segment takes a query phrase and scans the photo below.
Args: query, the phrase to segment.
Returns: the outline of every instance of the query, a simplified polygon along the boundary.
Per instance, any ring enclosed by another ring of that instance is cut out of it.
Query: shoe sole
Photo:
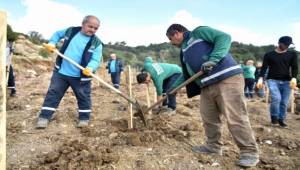
[[[36,126],[36,129],[44,129],[48,126]]]
[[[89,126],[87,125],[83,125],[85,126],[80,125],[82,126],[75,126],[78,128],[84,128]]]
[[[211,154],[215,155],[222,156],[222,153],[212,152],[201,152],[197,150],[192,149],[193,152],[199,154]]]
[[[82,128],[90,126],[88,124],[84,124],[83,126],[82,124],[80,125],[75,126],[78,128]]]
[[[245,165],[247,164],[242,164],[238,162],[235,164],[242,167],[255,167],[259,162],[259,160],[256,161],[258,162],[251,164],[249,164]]]

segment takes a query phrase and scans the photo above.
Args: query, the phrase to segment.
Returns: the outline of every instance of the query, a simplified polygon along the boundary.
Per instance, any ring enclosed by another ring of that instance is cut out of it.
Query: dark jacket
[[[230,41],[226,40],[227,41],[218,40],[218,49],[213,48],[217,45],[212,42],[216,39],[215,35],[220,37],[224,39],[228,36],[231,37],[226,34],[208,27],[199,27],[191,32],[185,32],[184,35],[183,45],[181,48],[180,60],[181,62],[184,79],[186,80],[193,75],[201,70],[201,67],[203,63],[209,60],[217,62],[216,66],[212,70],[211,72],[206,75],[202,76],[193,82],[186,86],[187,92],[188,97],[192,97],[200,94],[202,88],[211,85],[234,75],[239,74],[243,72],[240,66],[238,65],[229,52],[228,42],[230,47]],[[214,51],[214,55],[219,51],[220,57],[211,57]]]
[[[94,34],[90,39],[90,40],[87,44],[82,55],[82,60],[80,65],[85,68],[91,59],[93,52],[98,46],[102,44],[101,40],[96,36]],[[71,27],[69,28],[68,28],[65,34],[65,39],[60,51],[63,55],[64,53],[72,39],[80,30],[81,32],[81,27]],[[62,57],[58,56],[57,56],[54,70],[59,70],[62,62]],[[83,78],[87,78],[88,77],[81,73],[81,77]]]
[[[116,65],[115,66],[117,74],[118,73],[122,72],[123,70],[124,72],[124,66],[122,61],[118,58],[117,58],[115,63]],[[108,62],[108,65],[107,63],[106,69],[108,69],[108,73],[111,73],[110,67],[112,59],[111,58]]]

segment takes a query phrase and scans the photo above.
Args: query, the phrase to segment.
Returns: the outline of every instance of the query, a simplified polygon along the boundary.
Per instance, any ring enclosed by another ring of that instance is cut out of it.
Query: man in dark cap
[[[291,37],[287,36],[282,36],[281,38],[280,36],[279,42],[279,47],[281,47],[283,46],[280,46],[280,43],[284,45],[285,45],[286,48],[288,48],[290,44],[293,44],[292,39]]]
[[[270,108],[271,123],[275,125],[279,123],[280,127],[286,127],[287,125],[285,122],[288,103],[291,89],[297,89],[297,77],[298,71],[297,56],[296,52],[288,49],[291,44],[293,44],[292,38],[288,36],[284,36],[279,39],[278,43],[278,47],[274,50],[265,54],[263,61],[263,65],[260,73],[260,77],[257,83],[257,88],[262,88],[263,84],[263,77],[265,74],[267,69],[269,69],[267,76],[267,83],[270,90],[271,101]]]

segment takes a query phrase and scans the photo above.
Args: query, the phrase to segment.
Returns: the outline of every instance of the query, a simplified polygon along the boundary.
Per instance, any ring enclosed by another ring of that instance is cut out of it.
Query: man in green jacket
[[[180,67],[178,65],[165,63],[153,63],[153,61],[151,57],[147,57],[144,62],[143,69],[142,73],[141,73],[137,75],[137,79],[138,83],[150,83],[151,78],[156,88],[157,96],[157,100],[161,100],[163,93],[168,93],[170,90],[172,85],[180,76],[182,72]],[[176,109],[176,96],[174,95],[168,94],[167,99],[168,100],[163,103],[163,106],[167,106],[167,112],[171,114],[174,114]]]
[[[259,161],[258,148],[250,124],[244,96],[244,81],[240,65],[238,65],[229,52],[231,44],[231,37],[227,34],[218,30],[205,26],[198,27],[192,31],[187,30],[185,27],[179,24],[172,24],[167,30],[166,35],[172,44],[181,48],[180,60],[182,67],[183,75],[179,80],[184,81],[201,70],[204,74],[202,76],[186,86],[188,98],[201,94],[200,109],[206,136],[206,144],[193,147],[193,151],[198,153],[205,154],[213,153],[222,155],[221,129],[222,125],[221,118],[222,114],[226,118],[229,130],[240,151],[240,157],[236,164],[245,167],[255,166]],[[179,81],[173,85],[175,87],[182,82]]]

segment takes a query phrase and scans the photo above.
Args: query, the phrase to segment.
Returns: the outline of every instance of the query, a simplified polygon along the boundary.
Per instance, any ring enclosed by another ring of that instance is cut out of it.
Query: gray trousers
[[[249,119],[244,96],[244,77],[240,74],[228,78],[217,83],[201,89],[200,110],[207,139],[207,146],[214,150],[218,150],[221,149],[221,144],[220,140],[221,136],[221,128],[222,124],[221,119],[221,115],[224,115],[227,121],[228,128],[235,142],[240,150],[240,154],[251,154],[258,155],[258,147],[250,125]]]

